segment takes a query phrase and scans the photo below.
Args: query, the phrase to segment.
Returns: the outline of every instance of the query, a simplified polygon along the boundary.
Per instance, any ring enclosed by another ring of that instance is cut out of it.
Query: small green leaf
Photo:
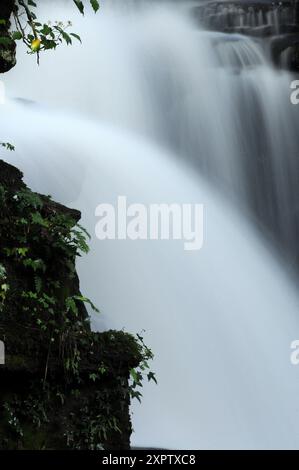
[[[66,32],[62,31],[61,33],[63,38],[67,44],[67,45],[72,44],[72,41],[70,37]]]
[[[147,375],[148,381],[150,382],[151,380],[155,382],[157,385],[157,380],[155,374],[153,372],[149,372]]]
[[[41,29],[40,33],[46,36],[51,34],[52,30],[47,24],[44,24],[42,29]]]
[[[77,34],[74,33],[70,33],[71,37],[72,36],[82,43],[81,37]]]
[[[31,214],[31,219],[33,224],[36,224],[47,228],[48,226],[48,222],[43,218],[39,212],[36,212]]]
[[[15,40],[21,40],[23,37],[22,33],[18,31],[16,31],[12,33],[12,39]]]
[[[99,10],[100,6],[98,0],[90,0],[91,5],[95,13]]]
[[[81,14],[84,14],[84,6],[82,1],[80,0],[73,0],[75,4],[79,10]]]

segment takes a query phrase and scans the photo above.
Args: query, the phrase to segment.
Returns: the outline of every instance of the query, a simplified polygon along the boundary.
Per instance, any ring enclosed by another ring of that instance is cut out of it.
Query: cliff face
[[[8,31],[10,27],[10,19],[14,6],[14,0],[6,0],[0,2],[0,44],[0,73],[4,73],[8,71],[15,66],[16,62],[16,43],[9,38]]]
[[[130,369],[136,367],[141,359],[141,350],[132,335],[119,332],[92,333],[90,329],[89,320],[84,304],[87,300],[81,296],[75,268],[75,257],[85,245],[84,235],[77,223],[81,214],[58,204],[47,197],[35,194],[24,185],[20,171],[0,160],[0,339],[5,345],[5,365],[0,365],[0,449],[99,449],[121,449],[129,447],[131,428],[129,413],[130,401],[128,383]]]

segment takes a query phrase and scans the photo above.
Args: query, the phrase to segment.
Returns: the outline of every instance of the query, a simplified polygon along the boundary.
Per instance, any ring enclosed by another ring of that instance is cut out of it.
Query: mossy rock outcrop
[[[124,332],[110,331],[99,333],[92,332],[85,306],[90,301],[81,295],[75,267],[76,256],[86,249],[85,232],[78,224],[80,213],[56,203],[49,198],[32,192],[23,182],[21,172],[0,160],[0,339],[5,345],[5,364],[0,366],[0,449],[124,449],[129,447],[132,429],[129,412],[130,396],[128,383],[130,370],[138,366],[142,358],[142,349],[134,337]]]
[[[8,71],[14,67],[16,63],[16,46],[15,42],[11,39],[9,34],[10,22],[10,18],[15,4],[14,0],[2,0],[0,7],[0,69],[0,73],[4,73]]]

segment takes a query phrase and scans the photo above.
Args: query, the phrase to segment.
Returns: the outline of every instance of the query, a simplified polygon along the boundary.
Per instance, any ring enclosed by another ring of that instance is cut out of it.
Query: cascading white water
[[[146,2],[141,5],[135,2],[124,4],[116,1],[103,7],[100,15],[79,20],[72,8],[61,7],[60,1],[55,9],[55,17],[65,19],[71,18],[82,36],[83,46],[62,49],[43,58],[39,70],[35,70],[33,61],[21,54],[19,60],[19,68],[12,71],[6,78],[8,93],[78,112],[138,133],[169,148],[184,159],[188,158],[213,180],[252,210],[261,224],[274,233],[276,238],[293,259],[299,258],[297,238],[299,223],[295,188],[299,175],[299,166],[297,162],[297,137],[299,130],[298,110],[289,101],[291,77],[286,73],[275,72],[267,62],[259,43],[243,36],[199,31],[190,19],[184,2],[164,7]],[[44,19],[53,17],[53,6],[44,12]]]
[[[36,70],[29,59],[19,58],[19,67],[6,77],[9,94],[50,104],[61,111],[8,101],[0,117],[2,140],[14,142],[17,154],[6,157],[25,171],[25,180],[35,189],[82,210],[83,224],[94,234],[95,208],[101,202],[116,203],[117,195],[127,195],[129,201],[142,203],[195,202],[205,204],[205,240],[203,249],[196,254],[184,252],[181,241],[159,242],[99,241],[93,236],[91,254],[78,263],[83,291],[98,304],[103,313],[93,324],[98,328],[116,327],[138,332],[146,328],[146,339],[156,353],[155,367],[159,380],[159,387],[145,387],[143,406],[134,406],[134,445],[179,448],[298,448],[299,372],[289,363],[290,343],[299,333],[299,300],[292,283],[250,225],[215,189],[215,182],[225,190],[230,187],[230,199],[253,209],[288,247],[296,241],[295,193],[296,173],[295,149],[298,120],[287,96],[290,76],[275,73],[267,63],[258,45],[247,39],[197,31],[183,9],[171,6],[146,6],[136,9],[103,8],[98,17],[74,21],[74,29],[82,28],[83,47],[58,51],[53,56],[43,57],[40,69]],[[55,7],[56,18],[71,18],[69,7]],[[52,5],[44,14],[49,18],[54,15]],[[188,161],[198,167],[198,171],[188,169]]]

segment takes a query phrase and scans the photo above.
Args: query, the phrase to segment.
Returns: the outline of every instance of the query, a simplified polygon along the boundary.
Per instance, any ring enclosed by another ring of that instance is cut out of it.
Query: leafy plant
[[[10,151],[14,151],[15,149],[15,147],[11,144],[7,142],[8,143],[0,142],[0,147],[2,147]]]
[[[136,339],[139,346],[142,359],[138,367],[130,370],[131,383],[130,386],[130,394],[132,399],[136,398],[141,403],[142,394],[139,389],[142,388],[144,379],[146,379],[149,381],[153,381],[157,384],[156,376],[154,372],[150,370],[149,361],[153,361],[154,357],[153,353],[149,347],[145,344],[143,336],[137,333]]]
[[[10,36],[0,38],[0,43],[4,41],[5,45],[10,42],[15,41],[22,41],[27,47],[28,53],[37,55],[38,63],[40,51],[44,51],[54,49],[60,44],[64,43],[70,46],[74,39],[81,42],[80,36],[74,32],[70,32],[71,22],[65,23],[58,21],[53,24],[49,21],[48,23],[41,23],[38,19],[35,11],[38,3],[31,0],[17,0],[13,13],[15,29],[10,34]],[[73,0],[80,13],[84,14],[85,9],[83,1],[79,0]],[[98,11],[100,6],[98,0],[90,0],[90,3],[95,13]]]

